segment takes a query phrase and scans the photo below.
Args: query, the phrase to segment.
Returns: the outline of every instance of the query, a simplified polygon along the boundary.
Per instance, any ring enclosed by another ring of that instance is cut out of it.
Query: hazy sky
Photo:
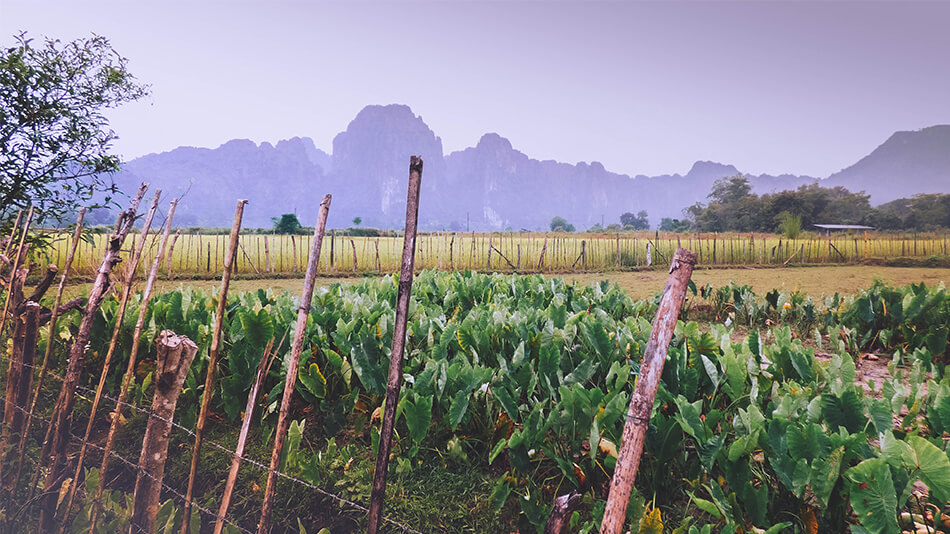
[[[442,138],[446,153],[474,145],[485,132],[498,132],[531,157],[569,162],[600,161],[610,170],[631,174],[685,173],[695,160],[710,159],[733,164],[748,173],[789,173],[825,176],[857,161],[895,132],[950,122],[950,2],[486,2],[464,1],[420,2],[180,2],[0,1],[0,44],[7,46],[18,31],[70,39],[95,32],[110,39],[138,79],[151,85],[151,97],[110,113],[119,151],[126,159],[183,145],[215,147],[232,138],[274,141],[294,136],[312,136],[317,146],[330,152],[333,139],[365,104],[407,103]]]

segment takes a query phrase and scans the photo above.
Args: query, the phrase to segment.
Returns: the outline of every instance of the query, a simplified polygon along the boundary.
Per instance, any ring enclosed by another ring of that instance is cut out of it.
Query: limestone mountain
[[[406,105],[365,107],[333,141],[332,155],[317,149],[309,138],[297,137],[273,144],[234,139],[215,149],[183,147],[165,153],[148,155],[126,163],[115,181],[123,191],[132,191],[139,181],[148,181],[172,195],[184,194],[175,219],[179,226],[230,226],[236,199],[248,198],[244,224],[248,227],[270,227],[272,217],[295,212],[304,224],[312,224],[323,193],[334,194],[328,226],[347,227],[355,216],[361,218],[365,227],[400,228],[404,223],[409,155],[421,155],[425,163],[419,227],[426,230],[495,230],[514,229],[545,230],[553,216],[563,216],[581,230],[599,223],[616,223],[622,213],[647,210],[653,227],[664,217],[681,218],[684,208],[706,200],[715,180],[741,173],[735,166],[707,161],[695,162],[687,173],[656,176],[631,176],[611,172],[598,162],[571,164],[530,158],[497,133],[484,134],[475,146],[445,155],[440,138]],[[864,159],[826,180],[805,176],[748,176],[754,192],[762,194],[816,182],[869,192],[874,204],[920,192],[950,192],[950,126],[938,126],[915,132],[899,132]],[[899,177],[901,188],[893,186]]]

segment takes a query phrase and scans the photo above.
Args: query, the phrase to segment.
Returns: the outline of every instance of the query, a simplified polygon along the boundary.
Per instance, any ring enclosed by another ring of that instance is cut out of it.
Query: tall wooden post
[[[290,422],[290,402],[293,394],[298,373],[299,362],[305,339],[307,320],[312,303],[315,282],[326,222],[332,196],[326,193],[321,203],[305,277],[304,285],[298,309],[298,314],[288,367],[279,412],[277,425],[260,520],[258,526],[258,534],[265,534],[268,530],[269,517],[271,513],[278,469],[283,446]]]
[[[114,355],[127,305],[131,295],[135,277],[135,272],[140,261],[141,255],[147,241],[148,233],[158,206],[161,190],[156,190],[142,229],[140,242],[133,249],[129,264],[126,269],[126,277],[124,284],[123,291],[115,317],[115,324],[105,358],[103,362],[99,380],[87,423],[73,477],[74,481],[78,480],[81,475],[89,438],[95,423],[96,415],[111,367],[111,361]],[[77,484],[71,484],[63,517],[68,518],[74,501]]]
[[[65,379],[61,388],[50,423],[50,450],[49,469],[44,484],[44,496],[40,522],[42,531],[50,532],[54,530],[59,487],[65,477],[63,471],[75,400],[75,393],[80,377],[82,365],[97,314],[107,291],[111,285],[110,275],[115,265],[121,261],[120,249],[133,225],[139,205],[148,187],[148,183],[142,183],[128,210],[121,213],[118,218],[115,231],[110,238],[82,315],[82,319],[70,351]]]
[[[405,347],[408,313],[414,270],[414,256],[420,192],[423,167],[423,159],[413,155],[410,159],[406,223],[397,301],[392,349],[379,444],[368,516],[368,534],[375,534],[379,527],[382,511],[396,409],[401,385],[403,352]]]
[[[141,342],[145,318],[150,298],[166,248],[178,199],[172,199],[163,229],[159,250],[152,262],[140,304],[138,317],[133,331],[132,342],[127,365],[111,420],[109,431],[105,443],[99,472],[105,475],[108,469],[119,423],[122,419],[121,412],[133,380],[138,350]],[[105,486],[106,476],[100,476],[90,518],[89,534],[95,533],[99,514],[101,510],[102,498]]]
[[[45,378],[51,353],[54,345],[56,323],[59,315],[59,308],[62,302],[62,297],[67,279],[80,241],[86,208],[82,208],[79,212],[70,248],[62,273],[50,319],[47,345],[36,383],[23,431],[20,438],[17,464],[12,486],[17,487],[22,470],[27,440],[31,426],[36,403]]]
[[[232,266],[237,253],[239,234],[244,210],[247,200],[241,199],[237,203],[230,236],[230,243],[225,260],[221,283],[221,289],[218,299],[214,326],[209,354],[209,359],[201,404],[195,431],[195,440],[193,448],[188,485],[185,500],[183,504],[183,518],[190,518],[191,507],[200,451],[209,408],[214,389],[217,361],[219,356],[224,317],[226,313],[227,298]],[[190,525],[187,519],[182,522],[181,534],[188,534]]]
[[[611,484],[600,534],[620,534],[623,530],[628,505],[644,445],[653,406],[669,345],[696,260],[696,254],[680,248],[675,253],[671,263],[670,272],[653,324],[640,368],[640,372],[630,403],[621,441],[621,446]]]

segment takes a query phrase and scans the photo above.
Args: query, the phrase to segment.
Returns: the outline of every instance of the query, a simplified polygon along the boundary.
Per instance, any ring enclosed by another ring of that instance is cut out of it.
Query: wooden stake
[[[274,354],[280,351],[283,340],[278,344],[277,350],[272,350],[273,338],[268,343],[260,361],[255,379],[250,390],[234,455],[225,487],[221,503],[216,518],[214,534],[221,534],[242,460],[250,425],[252,420],[261,384],[269,371]]]
[[[182,387],[198,348],[196,344],[186,337],[176,335],[170,330],[164,330],[158,336],[155,378],[155,386],[152,405],[144,437],[138,465],[138,472],[134,490],[130,532],[155,532],[155,523],[158,510],[165,463],[167,458],[168,442],[175,410]]]
[[[5,464],[8,454],[7,445],[13,436],[22,437],[25,411],[32,383],[39,319],[40,305],[33,301],[26,301],[14,311],[13,344],[11,358],[6,379],[5,401],[2,430],[0,434],[0,464]],[[20,284],[25,278],[25,274],[18,279]]]
[[[669,345],[696,260],[696,254],[679,248],[672,259],[669,277],[655,317],[631,400],[621,440],[621,447],[612,479],[600,534],[619,534],[623,531],[627,508],[643,449],[650,418]]]
[[[170,204],[169,211],[166,217],[159,249],[152,263],[146,282],[135,327],[133,331],[132,344],[125,373],[112,417],[103,452],[103,456],[100,467],[101,474],[90,518],[90,533],[95,532],[98,516],[101,509],[102,496],[105,487],[106,475],[111,458],[111,453],[119,423],[122,419],[121,412],[126,400],[134,375],[136,361],[146,314],[151,295],[166,248],[178,199],[173,199]]]
[[[166,278],[171,281],[172,278],[172,268],[173,252],[178,239],[181,235],[181,229],[178,229],[172,239],[169,245],[168,250],[166,256]]]
[[[59,487],[65,475],[64,463],[68,438],[71,433],[72,415],[75,399],[75,391],[79,381],[82,365],[97,314],[102,302],[111,284],[109,277],[113,269],[121,260],[119,252],[134,223],[139,205],[148,187],[148,183],[142,183],[131,203],[129,209],[119,215],[116,226],[116,232],[111,236],[82,314],[81,322],[70,351],[66,375],[58,397],[50,423],[50,457],[49,470],[44,483],[44,496],[40,519],[41,531],[50,532],[54,530]]]
[[[20,223],[23,211],[22,209],[19,209],[13,226],[11,229],[10,235],[8,238],[4,247],[3,256],[9,256],[9,251],[11,246],[14,241],[15,235]]]
[[[368,515],[368,534],[375,534],[378,530],[382,514],[383,503],[397,402],[401,386],[403,353],[405,347],[408,311],[414,272],[414,256],[420,192],[423,167],[423,159],[413,155],[410,159],[408,197],[407,201],[406,224],[397,299],[394,329],[394,335],[379,443]]]
[[[156,190],[153,200],[144,222],[141,234],[141,239],[134,248],[126,272],[126,277],[122,294],[116,314],[116,321],[104,361],[96,391],[82,441],[73,477],[74,482],[79,480],[82,472],[88,441],[95,423],[96,415],[111,367],[111,361],[114,355],[128,302],[132,293],[136,270],[146,243],[149,230],[158,207],[161,190]],[[70,487],[65,510],[63,514],[64,522],[60,525],[61,533],[71,512],[76,490],[78,484],[73,483]]]
[[[219,354],[224,317],[226,313],[227,295],[230,281],[231,269],[237,253],[237,246],[244,208],[248,201],[242,199],[237,201],[235,214],[230,235],[230,243],[222,274],[221,289],[218,299],[207,370],[200,409],[197,422],[187,490],[183,507],[183,519],[181,533],[188,534],[190,526],[189,521],[201,445],[215,383],[216,367]]]
[[[18,460],[12,486],[16,488],[20,478],[25,455],[27,441],[37,400],[45,378],[55,338],[55,329],[64,290],[77,249],[80,242],[86,208],[82,208],[79,213],[70,248],[59,284],[57,294],[51,314],[47,346],[38,376],[23,432],[20,439]]]
[[[270,251],[269,246],[267,234],[263,236],[264,244],[265,264],[265,268],[268,273],[272,273],[273,271],[271,261]]]
[[[268,532],[269,517],[271,513],[278,469],[284,441],[290,422],[290,403],[298,373],[299,361],[305,338],[306,325],[312,302],[315,282],[327,217],[332,197],[328,194],[323,197],[316,226],[302,292],[290,357],[283,390],[277,425],[260,519],[257,533],[262,534]]]
[[[357,261],[357,254],[355,244],[353,240],[354,239],[349,239],[352,248],[353,260],[353,266],[352,268],[353,272],[356,272],[358,268]]]

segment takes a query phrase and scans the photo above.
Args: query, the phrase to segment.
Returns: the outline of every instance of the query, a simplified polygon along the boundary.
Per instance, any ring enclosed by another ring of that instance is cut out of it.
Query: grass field
[[[894,286],[923,282],[929,286],[941,283],[950,284],[950,269],[867,266],[829,266],[825,267],[710,269],[696,269],[692,278],[698,286],[704,285],[721,286],[733,282],[751,285],[754,291],[762,293],[774,288],[791,291],[797,289],[815,297],[839,292],[844,295],[852,295],[869,286],[873,280],[880,279]],[[616,283],[629,295],[635,299],[650,297],[662,290],[667,278],[666,270],[653,270],[636,272],[570,273],[554,275],[585,285],[606,279]],[[230,292],[255,291],[260,288],[299,293],[303,283],[303,278],[283,278],[279,279],[247,279],[231,280]],[[221,286],[218,280],[162,280],[156,283],[156,293],[191,287],[209,290]],[[339,282],[344,283],[358,281],[361,277],[324,276],[317,279],[317,284],[324,287]],[[68,287],[67,297],[79,296],[88,288],[88,284],[76,284]]]
[[[673,234],[650,232],[629,232],[617,234],[511,233],[480,234],[436,232],[417,236],[416,268],[445,270],[464,269],[505,272],[603,272],[666,266],[677,245],[698,252],[700,265],[717,267],[850,264],[907,258],[917,263],[938,262],[948,254],[947,236],[943,234],[871,235],[842,233],[829,236],[806,234],[794,240],[771,234]],[[319,272],[326,274],[389,272],[398,270],[402,244],[402,237],[350,237],[331,234],[324,240]],[[304,272],[313,236],[245,234],[241,236],[236,265],[237,273],[244,276],[286,276]],[[214,277],[222,271],[228,235],[182,234],[172,239],[170,257],[162,264],[161,275],[167,278],[191,278]],[[76,276],[91,277],[98,266],[107,235],[92,235],[81,244],[74,266]],[[67,253],[68,239],[59,233],[50,252],[37,259],[41,267],[48,262],[62,265]],[[152,235],[140,268],[144,274],[157,251],[156,235]],[[131,238],[125,247],[132,247]]]

